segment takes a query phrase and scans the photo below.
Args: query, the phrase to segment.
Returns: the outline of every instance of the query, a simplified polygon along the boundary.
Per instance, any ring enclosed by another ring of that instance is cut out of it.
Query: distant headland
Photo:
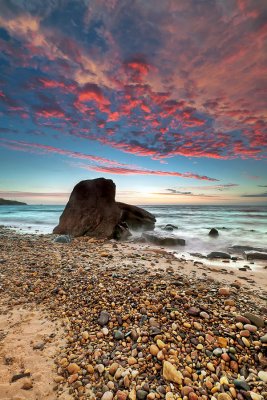
[[[0,199],[0,206],[3,205],[27,205],[27,203],[17,201],[13,200],[9,200],[1,198]]]

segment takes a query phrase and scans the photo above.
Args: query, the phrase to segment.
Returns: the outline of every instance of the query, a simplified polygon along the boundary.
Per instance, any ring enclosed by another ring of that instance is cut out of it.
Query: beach
[[[55,235],[20,234],[3,226],[0,230],[0,283],[1,299],[0,338],[0,398],[5,400],[60,399],[100,399],[104,400],[181,399],[262,399],[267,397],[266,320],[267,307],[266,260],[254,263],[239,261],[251,265],[251,270],[241,271],[234,266],[235,260],[216,261],[194,258],[186,259],[163,248],[146,244],[98,240],[86,237],[75,238],[69,243],[54,243]]]

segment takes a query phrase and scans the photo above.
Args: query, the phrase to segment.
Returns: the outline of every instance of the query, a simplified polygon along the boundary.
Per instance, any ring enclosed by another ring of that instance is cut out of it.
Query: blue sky
[[[2,0],[0,18],[0,168],[0,197],[19,199],[32,203],[65,203],[72,188],[78,181],[102,176],[113,179],[117,186],[117,199],[137,204],[212,204],[255,203],[266,204],[267,190],[266,68],[267,64],[267,3],[262,0],[164,1],[78,0],[18,2],[14,0]]]

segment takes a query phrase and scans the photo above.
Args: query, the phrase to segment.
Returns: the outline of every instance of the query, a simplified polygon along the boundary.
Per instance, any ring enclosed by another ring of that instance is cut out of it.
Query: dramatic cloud
[[[113,1],[94,0],[90,1],[35,1],[20,2],[2,0],[0,22],[1,68],[0,113],[12,122],[30,121],[32,129],[41,129],[48,137],[53,131],[82,139],[95,141],[123,152],[160,160],[176,156],[206,158],[221,160],[240,158],[260,160],[266,158],[267,142],[266,106],[267,26],[267,2],[262,0],[186,1],[159,0]]]
[[[0,139],[0,146],[3,146],[12,150],[23,151],[45,154],[49,153],[61,155],[76,159],[87,160],[97,165],[88,165],[80,163],[76,163],[75,165],[81,168],[104,173],[123,175],[149,175],[170,176],[193,179],[209,181],[217,181],[217,179],[188,172],[182,173],[174,171],[164,171],[145,169],[111,160],[102,157],[76,152],[36,143],[30,143],[23,141]]]

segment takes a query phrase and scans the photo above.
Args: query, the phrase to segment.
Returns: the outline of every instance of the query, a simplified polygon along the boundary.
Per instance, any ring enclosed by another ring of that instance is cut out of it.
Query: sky
[[[118,200],[136,204],[267,204],[267,0],[15,0],[0,0],[0,197],[19,200],[34,204],[65,204],[74,185],[81,180],[102,177],[111,179],[116,183]]]

